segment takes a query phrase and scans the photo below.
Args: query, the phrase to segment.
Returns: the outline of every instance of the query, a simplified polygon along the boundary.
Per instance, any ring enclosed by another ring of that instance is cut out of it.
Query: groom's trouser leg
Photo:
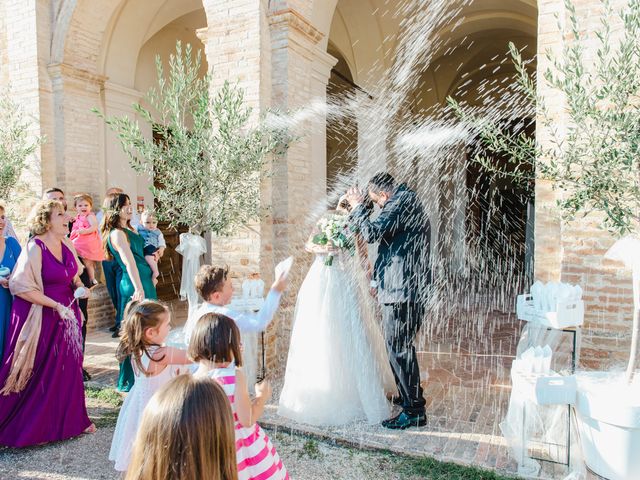
[[[420,375],[414,343],[415,337],[421,325],[424,312],[424,308],[420,303],[406,302],[382,305],[385,338],[392,370],[400,393],[403,400],[403,410],[410,415],[424,414],[426,401],[423,396],[423,390],[420,384]]]

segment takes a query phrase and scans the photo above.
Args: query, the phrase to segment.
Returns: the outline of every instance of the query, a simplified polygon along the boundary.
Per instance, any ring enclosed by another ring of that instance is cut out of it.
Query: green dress
[[[136,264],[145,295],[145,299],[157,299],[157,293],[152,281],[152,272],[144,257],[144,241],[140,235],[128,229],[124,229]],[[119,254],[112,245],[109,237],[107,241],[110,252],[121,269],[123,273],[122,278],[118,286],[119,296],[118,314],[123,318],[123,313],[135,290],[133,283]],[[129,357],[125,361],[120,364],[120,369],[118,381],[118,390],[128,392],[134,384],[135,377]]]

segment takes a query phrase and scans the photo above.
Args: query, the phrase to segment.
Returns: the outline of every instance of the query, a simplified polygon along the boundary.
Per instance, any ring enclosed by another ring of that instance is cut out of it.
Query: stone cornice
[[[207,44],[209,33],[209,27],[204,27],[196,29],[196,35],[199,40],[206,46]]]
[[[119,94],[133,98],[137,99],[141,99],[145,96],[143,93],[137,90],[114,83],[108,81],[104,83],[104,87],[105,91]]]
[[[71,78],[98,85],[102,85],[107,81],[108,77],[90,72],[65,63],[55,63],[47,65],[47,69],[49,74],[52,79],[67,78]]]
[[[311,41],[315,46],[325,35],[317,29],[305,18],[298,12],[295,10],[290,8],[273,12],[273,13],[269,15],[269,24],[273,27],[285,27],[293,28]]]

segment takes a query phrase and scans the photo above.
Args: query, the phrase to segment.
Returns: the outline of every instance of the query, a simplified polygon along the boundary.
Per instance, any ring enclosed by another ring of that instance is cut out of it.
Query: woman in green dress
[[[118,315],[126,321],[123,316],[127,304],[132,300],[139,301],[145,299],[157,299],[156,289],[152,281],[152,272],[144,257],[144,241],[131,225],[132,209],[129,197],[125,194],[116,194],[111,198],[105,214],[102,226],[102,233],[107,259],[115,259],[123,273],[122,278],[118,286],[119,296]],[[120,364],[120,370],[118,382],[118,390],[128,392],[134,384],[134,375],[129,358]]]

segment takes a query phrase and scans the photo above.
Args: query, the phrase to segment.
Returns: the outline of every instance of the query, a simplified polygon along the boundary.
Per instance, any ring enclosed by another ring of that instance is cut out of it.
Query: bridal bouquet
[[[341,250],[345,250],[352,253],[355,247],[351,231],[350,230],[347,216],[343,215],[331,215],[321,219],[316,223],[319,231],[312,239],[313,244]],[[333,255],[330,250],[324,264],[331,267],[333,261]]]

